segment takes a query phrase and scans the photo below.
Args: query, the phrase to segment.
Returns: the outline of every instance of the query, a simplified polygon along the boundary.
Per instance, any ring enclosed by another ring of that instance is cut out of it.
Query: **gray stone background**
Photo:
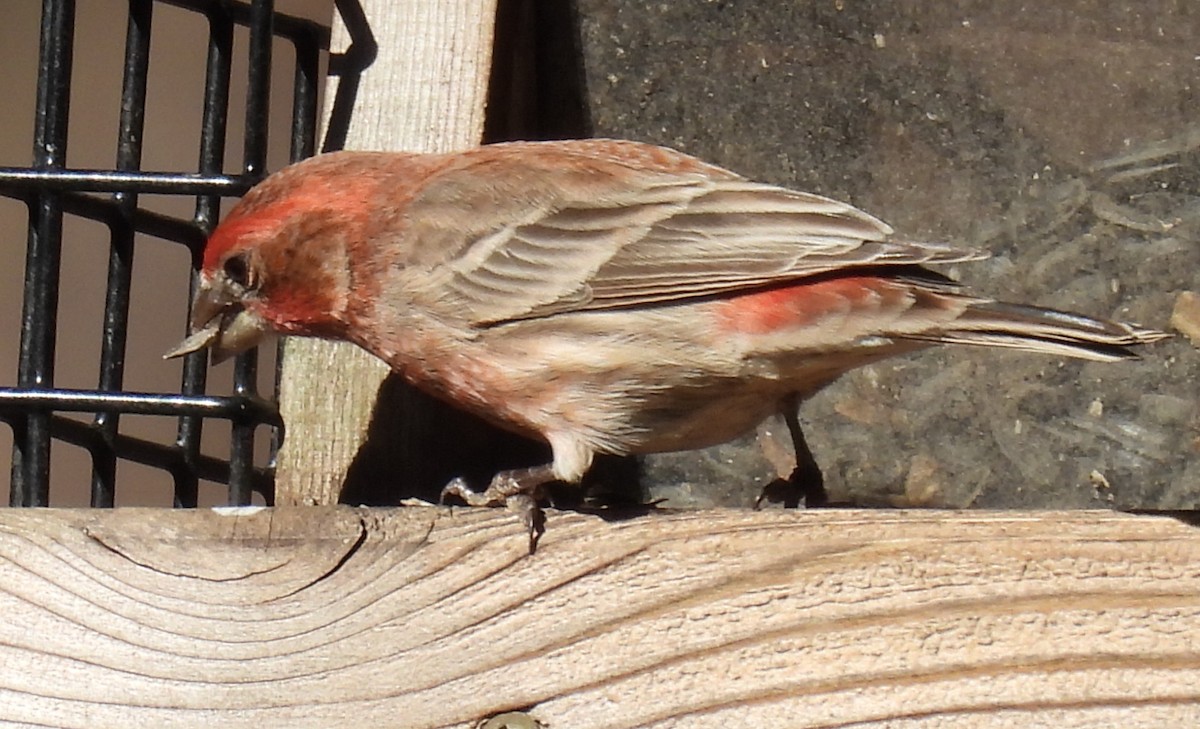
[[[492,138],[609,135],[671,145],[758,179],[840,197],[884,218],[905,236],[988,248],[994,258],[953,271],[982,293],[1167,327],[1178,293],[1200,290],[1200,7],[1194,0],[910,3],[772,0],[503,0],[498,39],[518,39],[498,55],[496,89],[512,88],[488,107]],[[867,505],[1196,508],[1200,491],[1199,351],[1183,336],[1147,349],[1143,361],[1105,365],[977,349],[936,350],[885,363],[848,376],[801,409],[808,436],[834,499]],[[347,492],[349,503],[391,503],[408,494],[433,500],[449,478],[463,474],[481,488],[498,468],[546,462],[543,446],[516,445],[478,423],[445,416],[408,441],[385,428],[369,444],[380,463],[357,480],[383,493]],[[147,169],[194,170],[203,89],[204,17],[166,4],[157,8],[146,138]],[[115,152],[125,18],[102,3],[79,3],[69,166],[107,169]],[[179,385],[179,365],[158,356],[178,339],[185,319],[189,258],[181,247],[139,243],[126,385],[132,390],[169,392]],[[642,498],[667,498],[665,505],[749,504],[777,472],[753,440],[707,451],[657,456],[607,471],[608,480],[624,487],[641,477]],[[68,218],[57,385],[94,388],[107,247],[104,227]],[[0,52],[10,72],[0,76],[0,162],[27,165],[32,141],[39,4],[15,3],[0,30]],[[15,374],[27,210],[21,202],[0,197],[0,312],[0,360]],[[51,502],[57,506],[86,505],[91,461],[78,449],[56,446]],[[154,469],[123,463],[120,504],[170,504],[170,478]],[[283,51],[273,100],[272,170],[286,163],[291,76]],[[170,443],[175,424],[156,418],[125,418],[122,431]],[[279,9],[327,21],[332,11],[330,0],[278,0]],[[143,196],[143,203],[159,212],[190,216],[192,201]],[[226,424],[207,425],[205,452],[221,457],[229,441]],[[232,91],[231,140],[240,139],[241,86]],[[211,392],[228,392],[229,366],[212,369]],[[0,472],[6,472],[12,434],[0,428]],[[222,503],[224,487],[208,484],[201,503]],[[228,147],[227,170],[240,170],[240,143]],[[270,392],[270,365],[264,361],[262,391]],[[237,54],[235,80],[246,75]]]
[[[577,5],[591,133],[670,145],[757,179],[848,200],[888,221],[905,237],[986,248],[994,257],[948,271],[982,294],[1167,328],[1177,295],[1200,287],[1200,6],[1183,1],[1026,3],[1007,0],[948,3],[903,3],[681,0],[579,0]],[[844,378],[801,408],[801,419],[834,501],[931,507],[1196,508],[1200,503],[1200,354],[1187,337],[1148,347],[1141,361],[1103,364],[976,348],[937,349],[863,369]],[[648,457],[639,468],[648,495],[671,506],[748,505],[777,472],[750,438],[708,451]]]

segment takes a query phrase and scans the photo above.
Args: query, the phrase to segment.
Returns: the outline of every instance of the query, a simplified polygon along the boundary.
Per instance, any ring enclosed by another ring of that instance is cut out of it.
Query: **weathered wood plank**
[[[553,512],[538,554],[529,557],[518,521],[500,510],[297,508],[228,511],[12,510],[0,518],[0,721],[75,727],[191,726],[470,726],[479,718],[520,707],[552,727],[1103,726],[1185,726],[1200,723],[1200,534],[1177,520],[1096,512],[990,513],[820,511],[755,513],[728,511],[658,514],[623,520]]]
[[[473,146],[481,141],[492,48],[496,0],[364,0],[361,4],[379,51],[370,65],[357,79],[344,147],[348,149],[400,150],[424,152],[444,152]],[[307,339],[286,340],[280,388],[280,409],[287,426],[287,437],[278,456],[276,502],[280,504],[335,504],[351,467],[366,437],[377,394],[390,369],[381,361],[352,345]],[[334,48],[341,51],[350,41],[349,33],[340,18],[335,18],[332,39]],[[328,119],[340,79],[331,79],[325,113]]]

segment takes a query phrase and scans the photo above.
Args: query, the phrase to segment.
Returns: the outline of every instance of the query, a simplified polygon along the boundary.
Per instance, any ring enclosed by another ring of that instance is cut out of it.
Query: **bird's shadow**
[[[547,463],[550,458],[548,446],[495,428],[478,417],[456,409],[408,385],[397,375],[391,374],[383,381],[378,392],[365,439],[349,468],[340,501],[357,505],[393,505],[408,497],[437,502],[443,487],[453,478],[462,477],[476,489],[482,489],[497,471]]]
[[[545,464],[552,459],[547,444],[503,430],[474,415],[452,407],[406,384],[400,376],[393,374],[384,379],[378,391],[366,437],[349,468],[339,501],[346,504],[374,506],[396,505],[408,497],[437,503],[443,487],[453,478],[462,477],[476,490],[484,489],[496,472]],[[638,481],[637,461],[630,458],[600,457],[582,486],[553,485],[549,490],[549,504],[557,508],[628,507],[640,505],[644,496]]]

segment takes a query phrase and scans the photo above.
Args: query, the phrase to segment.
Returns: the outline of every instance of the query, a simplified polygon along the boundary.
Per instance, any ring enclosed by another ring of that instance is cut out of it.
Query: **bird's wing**
[[[546,180],[529,180],[530,190],[515,190],[498,200],[495,188],[487,190],[487,200],[469,200],[471,185],[456,186],[454,200],[476,210],[505,209],[496,218],[504,223],[477,225],[477,233],[454,245],[441,247],[447,254],[427,279],[438,300],[432,304],[480,326],[569,312],[610,309],[725,294],[855,266],[903,265],[961,261],[980,257],[974,252],[891,239],[888,225],[849,205],[819,196],[748,181],[716,167],[693,172],[649,172],[621,167],[606,175],[606,164],[589,168],[584,183],[539,185]]]

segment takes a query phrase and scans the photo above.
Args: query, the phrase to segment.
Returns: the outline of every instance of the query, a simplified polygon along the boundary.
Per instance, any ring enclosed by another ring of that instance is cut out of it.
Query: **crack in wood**
[[[334,576],[355,556],[366,542],[370,530],[363,515],[359,514],[358,520],[359,531],[357,536],[337,562],[323,573],[291,591],[266,602],[271,602],[295,596]]]

